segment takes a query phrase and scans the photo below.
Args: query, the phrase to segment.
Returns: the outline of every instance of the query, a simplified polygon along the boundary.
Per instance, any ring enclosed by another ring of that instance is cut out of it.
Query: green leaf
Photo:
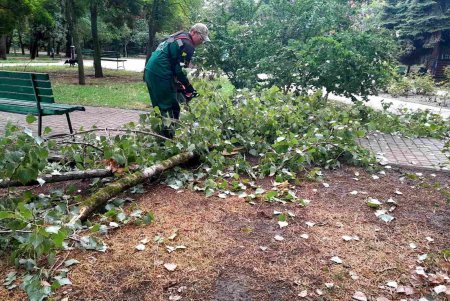
[[[79,263],[79,261],[75,259],[68,259],[70,260],[66,260],[64,263],[64,264],[66,267],[70,267],[71,266]]]
[[[45,230],[48,234],[49,233],[57,234],[58,232],[61,228],[61,226],[48,226],[50,227],[46,227]]]
[[[73,284],[72,283],[68,278],[61,278],[56,280],[58,281],[58,282],[60,286],[69,285]]]
[[[5,219],[14,218],[15,216],[16,215],[12,212],[2,211],[0,211],[0,220]]]
[[[33,216],[32,211],[27,208],[23,202],[22,202],[18,204],[17,209],[20,215],[26,220],[30,220]]]
[[[144,215],[143,220],[144,224],[148,225],[149,224],[154,220],[154,216],[152,212],[148,212],[148,213]]]
[[[27,115],[26,118],[26,122],[29,124],[34,123],[37,119],[35,116],[31,115]]]
[[[267,200],[271,200],[272,199],[278,195],[278,192],[276,191],[270,191],[268,192],[267,192],[265,196]]]

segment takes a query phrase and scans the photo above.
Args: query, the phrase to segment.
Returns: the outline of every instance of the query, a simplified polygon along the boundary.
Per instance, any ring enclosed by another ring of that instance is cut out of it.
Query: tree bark
[[[103,77],[103,75],[101,63],[101,52],[99,39],[98,32],[98,24],[97,20],[98,14],[98,0],[91,0],[90,2],[91,24],[91,29],[93,41],[94,54],[93,55],[94,62],[95,78],[99,78]]]
[[[47,183],[52,183],[73,180],[93,178],[104,177],[112,176],[113,174],[110,170],[104,169],[98,169],[96,170],[76,171],[63,173],[58,175],[44,175],[39,177]],[[16,187],[21,186],[30,186],[40,184],[37,180],[26,184],[25,185],[18,181],[8,181],[0,183],[0,188]]]
[[[0,59],[5,60],[7,59],[6,54],[6,34],[1,34],[0,37]]]
[[[84,201],[77,216],[73,217],[69,224],[73,224],[79,221],[84,221],[95,211],[102,206],[109,200],[123,191],[136,185],[160,173],[180,164],[185,163],[194,158],[194,154],[191,152],[186,152],[174,156],[141,171],[127,176],[101,189]]]
[[[22,33],[19,29],[18,31],[18,34],[20,47],[21,49],[22,55],[25,55],[25,46],[22,39]]]
[[[7,54],[10,54],[10,50],[12,43],[12,36],[7,36],[6,43],[6,50]]]
[[[79,84],[81,85],[85,85],[85,79],[83,59],[81,45],[78,32],[78,22],[77,17],[75,11],[75,4],[74,0],[67,0],[68,14],[69,18],[68,19],[69,29],[72,35],[76,53],[76,57],[78,66],[78,70]]]

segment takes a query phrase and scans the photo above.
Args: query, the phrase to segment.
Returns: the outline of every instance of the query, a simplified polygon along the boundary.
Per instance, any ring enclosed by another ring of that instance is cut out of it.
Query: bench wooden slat
[[[35,81],[35,84],[37,88],[52,88],[51,83],[50,81]]]
[[[21,72],[13,71],[0,71],[0,78],[4,78],[25,79],[31,79],[32,75],[34,75],[35,80],[49,81],[49,75],[44,73]]]
[[[0,86],[0,92],[13,92],[30,94],[34,94],[34,90],[33,87],[29,86],[18,86],[6,85],[1,83]]]
[[[6,111],[15,113],[28,114],[38,115],[39,114],[35,103],[27,101],[20,101],[12,99],[0,99],[0,111]],[[42,115],[61,115],[69,112],[78,111],[85,111],[85,108],[81,106],[76,106],[61,104],[56,104],[42,104],[41,107],[42,111]]]

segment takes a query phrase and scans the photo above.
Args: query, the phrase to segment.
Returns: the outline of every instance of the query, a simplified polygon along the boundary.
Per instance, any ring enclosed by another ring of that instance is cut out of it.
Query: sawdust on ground
[[[401,173],[392,170],[375,181],[364,169],[346,167],[340,170],[326,172],[324,181],[331,186],[327,187],[320,183],[303,181],[297,187],[297,195],[312,202],[306,207],[291,203],[285,204],[257,201],[254,206],[237,197],[222,199],[215,197],[206,198],[202,194],[184,190],[177,191],[160,184],[147,184],[145,193],[135,199],[141,209],[154,211],[156,221],[148,226],[124,225],[103,238],[109,247],[106,253],[73,250],[69,257],[81,261],[68,273],[73,285],[59,289],[54,299],[79,300],[331,300],[351,300],[355,291],[362,291],[371,301],[383,296],[390,300],[414,300],[431,293],[432,286],[418,283],[413,271],[418,266],[424,266],[427,272],[449,274],[450,264],[439,252],[450,247],[450,209],[443,191],[450,186],[449,174],[439,174],[435,177],[430,176],[431,172],[424,172],[425,181],[409,180],[400,181]],[[396,218],[390,224],[383,223],[365,203],[368,196],[384,201],[391,197],[399,204],[391,214]],[[395,281],[400,285],[414,287],[414,294],[407,296],[386,285],[387,281]],[[8,292],[2,287],[0,291],[0,300],[24,300],[24,294],[18,291]],[[288,218],[288,226],[281,229],[273,210],[292,213],[296,216]],[[144,251],[136,251],[135,247],[145,236],[151,240]],[[0,263],[2,277],[12,269],[3,259]],[[272,179],[267,178],[258,182],[266,189],[271,189]],[[166,246],[183,245],[187,248],[168,253]],[[176,270],[171,272],[164,268],[164,263],[177,264]],[[165,237],[164,242],[159,244],[152,242],[156,234]],[[425,263],[417,263],[419,254],[429,254]],[[341,238],[345,235],[359,237],[359,239],[346,242]],[[343,264],[335,264],[330,259],[334,256],[341,258]],[[276,234],[284,237],[284,241],[275,241]],[[173,240],[167,238],[176,231],[178,236]],[[308,294],[305,298],[299,296],[305,289]],[[436,300],[446,300],[442,293]],[[409,243],[415,243],[418,248],[412,249]],[[310,228],[305,222],[316,223]],[[301,234],[308,234],[308,239],[302,238]],[[355,181],[355,172],[360,174]],[[350,191],[359,191],[351,196]],[[432,243],[426,237],[433,238]]]

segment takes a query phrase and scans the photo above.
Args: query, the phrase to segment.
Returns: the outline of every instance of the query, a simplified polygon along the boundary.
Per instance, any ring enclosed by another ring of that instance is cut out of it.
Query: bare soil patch
[[[103,238],[109,247],[106,253],[73,250],[70,257],[81,261],[68,273],[73,285],[61,288],[54,298],[75,300],[351,300],[355,291],[362,291],[370,301],[382,296],[390,300],[417,300],[423,296],[432,295],[433,284],[418,277],[414,271],[418,265],[424,267],[427,274],[449,274],[450,263],[440,252],[450,248],[450,207],[447,203],[450,180],[447,174],[437,174],[434,178],[429,171],[424,174],[424,180],[400,180],[402,173],[392,170],[375,180],[363,169],[346,167],[340,170],[325,172],[325,181],[329,187],[317,182],[302,182],[297,187],[297,195],[312,201],[306,208],[294,203],[283,204],[258,201],[254,206],[237,197],[222,199],[215,197],[206,198],[201,194],[185,190],[177,191],[160,184],[147,184],[145,193],[135,199],[140,207],[154,212],[156,221],[148,226],[125,225]],[[375,210],[366,205],[367,196],[384,201],[391,197],[399,204],[391,214],[396,218],[390,223],[385,223],[375,216]],[[288,218],[288,226],[280,229],[274,210],[293,213],[295,217]],[[23,300],[24,295],[18,291],[8,292],[2,287],[0,291],[0,300]],[[413,295],[407,295],[387,286],[388,280],[413,288]],[[142,252],[136,251],[135,247],[145,236],[151,240]],[[3,259],[0,263],[2,277],[12,269]],[[167,253],[166,246],[185,245],[186,249]],[[177,265],[176,271],[170,272],[164,268],[164,263],[173,263]],[[270,190],[272,178],[259,181],[265,188]],[[159,244],[152,241],[156,234],[165,237],[164,242]],[[359,240],[343,241],[343,235],[358,236]],[[343,264],[335,264],[330,259],[334,256],[341,258]],[[429,254],[425,262],[417,262],[420,254]],[[448,300],[448,295],[441,294],[432,300]],[[167,239],[176,230],[178,234],[174,240]],[[275,241],[276,234],[284,237],[284,241]],[[299,296],[305,289],[308,294],[305,298]],[[313,227],[308,226],[305,222],[315,222]],[[308,239],[302,238],[301,234],[308,234]],[[410,248],[413,242],[418,248]],[[350,191],[359,191],[351,196]]]

